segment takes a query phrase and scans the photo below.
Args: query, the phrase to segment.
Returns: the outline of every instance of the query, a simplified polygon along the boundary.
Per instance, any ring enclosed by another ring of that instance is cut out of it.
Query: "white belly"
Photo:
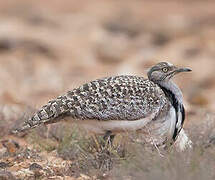
[[[144,130],[142,131],[145,132],[145,128],[147,124],[147,129],[151,129],[152,131],[151,133],[159,136],[167,133],[169,135],[167,136],[172,136],[175,127],[176,117],[175,111],[173,107],[171,107],[167,115],[168,116],[163,117],[166,119],[157,119],[154,121],[151,120],[153,119],[155,114],[152,113],[151,115],[146,118],[131,121],[127,120],[108,120],[104,121],[100,120],[92,120],[94,119],[88,120],[72,120],[67,119],[66,121],[70,123],[74,123],[88,131],[92,133],[99,134],[104,134],[108,131],[112,131],[113,133],[124,132],[140,130]]]
[[[104,134],[108,131],[112,131],[114,133],[126,131],[135,131],[143,128],[150,120],[151,119],[145,118],[143,119],[131,121],[125,120],[110,120],[106,121],[92,120],[77,120],[72,122],[76,124],[77,124],[85,129],[90,132],[97,134]]]

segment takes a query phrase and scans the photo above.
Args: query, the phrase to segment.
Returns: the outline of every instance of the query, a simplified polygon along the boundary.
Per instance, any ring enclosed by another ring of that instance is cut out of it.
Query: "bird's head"
[[[147,74],[149,79],[150,80],[154,82],[168,81],[175,75],[182,72],[188,72],[192,70],[188,68],[180,68],[175,66],[170,63],[166,62],[161,62],[155,65],[151,68],[150,69]]]

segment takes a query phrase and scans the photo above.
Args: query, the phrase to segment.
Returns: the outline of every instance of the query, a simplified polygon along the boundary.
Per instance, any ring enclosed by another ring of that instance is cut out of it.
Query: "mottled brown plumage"
[[[40,110],[36,112],[32,118],[25,122],[25,125],[22,130],[26,130],[26,128],[32,128],[43,123],[50,123],[54,120],[57,121],[64,117],[69,116],[74,119],[78,119],[82,120],[87,119],[95,119],[104,121],[111,120],[135,120],[146,117],[151,113],[155,112],[159,113],[158,109],[161,110],[165,110],[169,107],[169,103],[162,90],[153,82],[148,80],[141,77],[133,76],[118,76],[101,79],[99,79],[83,85],[53,100],[49,101],[47,105],[43,106]],[[58,120],[54,119],[58,118]]]

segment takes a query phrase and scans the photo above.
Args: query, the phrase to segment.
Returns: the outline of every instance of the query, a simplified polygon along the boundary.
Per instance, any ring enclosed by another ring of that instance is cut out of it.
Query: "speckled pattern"
[[[42,123],[50,123],[54,122],[59,121],[65,117],[69,116],[72,118],[81,120],[88,119],[94,119],[106,121],[109,120],[135,120],[143,118],[153,113],[156,113],[154,120],[156,120],[157,114],[162,115],[162,112],[167,110],[169,106],[169,102],[165,95],[159,86],[149,80],[142,77],[132,76],[118,76],[114,77],[110,77],[99,79],[83,85],[73,90],[68,92],[64,95],[60,96],[56,99],[48,102],[48,104],[44,106],[30,119],[29,119],[21,129],[22,130],[32,128]]]

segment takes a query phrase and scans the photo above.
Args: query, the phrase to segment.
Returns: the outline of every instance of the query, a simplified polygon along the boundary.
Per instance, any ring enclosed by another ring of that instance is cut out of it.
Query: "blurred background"
[[[165,1],[117,0],[99,0],[87,1],[83,0],[75,1],[40,0],[36,1],[31,0],[19,1],[8,0],[0,2],[0,98],[1,106],[16,109],[26,106],[32,106],[36,108],[40,106],[56,96],[93,79],[120,74],[132,74],[146,77],[146,70],[152,65],[160,61],[168,61],[179,66],[186,66],[193,69],[192,73],[180,75],[175,80],[182,89],[189,108],[193,106],[200,106],[211,110],[215,108],[215,12],[215,1]]]
[[[185,129],[194,124],[202,123],[206,119],[211,118],[214,122],[215,96],[215,2],[211,0],[204,1],[198,0],[164,0],[94,0],[90,1],[82,0],[44,0],[24,0],[20,1],[9,0],[0,2],[0,107],[2,111],[0,122],[1,136],[5,135],[7,124],[13,124],[15,117],[25,111],[27,107],[38,108],[49,100],[86,82],[103,77],[122,74],[129,74],[145,76],[148,68],[159,61],[167,61],[179,66],[184,66],[193,69],[192,73],[181,74],[175,80],[182,90],[184,95],[187,114]]]

